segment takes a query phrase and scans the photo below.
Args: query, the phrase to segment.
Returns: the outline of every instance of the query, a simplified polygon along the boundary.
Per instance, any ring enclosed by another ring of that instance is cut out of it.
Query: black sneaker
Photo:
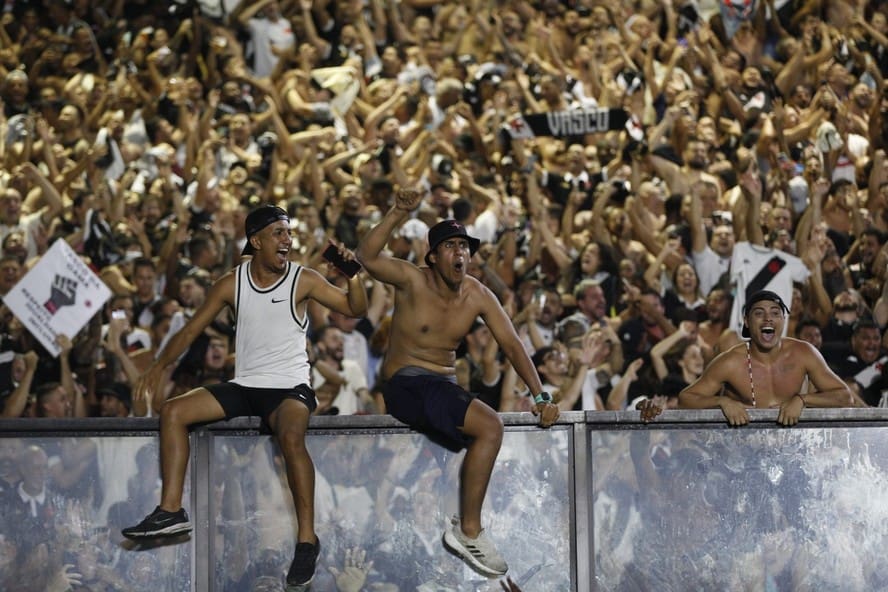
[[[130,539],[139,539],[167,537],[190,532],[192,527],[187,514],[183,508],[175,512],[169,512],[162,509],[158,506],[155,510],[136,526],[126,528],[121,531],[124,536]]]
[[[313,580],[316,564],[320,549],[320,543],[316,536],[316,544],[301,542],[297,543],[295,550],[294,557],[286,577],[287,586],[306,586]]]

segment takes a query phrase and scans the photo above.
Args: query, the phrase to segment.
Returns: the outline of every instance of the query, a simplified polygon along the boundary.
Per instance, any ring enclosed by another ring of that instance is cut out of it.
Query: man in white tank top
[[[298,521],[297,545],[287,578],[288,586],[306,585],[313,579],[320,543],[314,531],[314,468],[304,443],[310,415],[317,403],[310,381],[310,369],[306,350],[307,302],[310,298],[330,309],[352,316],[363,316],[367,308],[366,293],[359,275],[349,278],[346,291],[331,284],[321,274],[288,261],[291,244],[288,215],[282,208],[266,205],[253,210],[245,220],[247,242],[242,254],[252,257],[214,282],[205,300],[185,326],[169,342],[133,390],[136,401],[161,393],[166,368],[178,358],[227,305],[237,315],[235,377],[230,382],[200,387],[166,401],[160,411],[160,449],[163,486],[160,505],[138,525],[123,530],[123,535],[136,541],[180,535],[192,529],[182,504],[183,486],[189,452],[188,425],[250,415],[259,416],[277,438],[284,457]],[[340,247],[339,252],[346,261],[355,261],[352,252]]]

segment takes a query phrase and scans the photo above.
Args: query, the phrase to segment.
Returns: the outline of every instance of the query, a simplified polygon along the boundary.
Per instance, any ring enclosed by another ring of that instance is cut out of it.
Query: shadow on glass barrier
[[[96,591],[167,590],[192,590],[192,545],[136,546],[121,537],[120,529],[154,508],[159,498],[160,485],[156,437],[66,437],[0,438],[0,590],[11,592],[86,590]]]
[[[888,568],[882,559],[888,534],[888,454],[885,428],[840,428],[739,430],[677,429],[590,432],[590,456],[593,467],[594,574],[596,589],[605,591],[768,590],[828,590],[859,591],[884,590],[888,584]]]
[[[316,504],[316,528],[323,547],[312,590],[348,592],[358,590],[442,592],[502,590],[497,581],[481,577],[445,551],[440,537],[457,508],[457,473],[463,458],[429,442],[426,437],[413,433],[313,434],[307,441],[317,469]],[[528,592],[563,592],[571,589],[571,510],[567,429],[544,431],[507,431],[488,491],[483,517],[487,531],[509,563],[511,577]],[[214,477],[216,590],[234,592],[282,579],[292,557],[295,520],[281,457],[269,437],[222,435],[213,438]]]

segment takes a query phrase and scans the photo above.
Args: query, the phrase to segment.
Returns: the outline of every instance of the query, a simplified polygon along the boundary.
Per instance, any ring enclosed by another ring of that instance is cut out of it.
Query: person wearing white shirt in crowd
[[[540,348],[552,345],[555,340],[555,335],[557,322],[563,311],[560,295],[553,289],[538,288],[526,306],[513,319],[522,342],[530,355]]]
[[[290,21],[282,16],[278,0],[261,0],[252,3],[244,0],[237,8],[231,16],[247,29],[251,38],[254,61],[252,71],[257,78],[262,78],[270,76],[274,70],[281,53],[292,48],[296,41]]]
[[[471,215],[464,222],[469,233],[477,238],[483,243],[495,243],[500,226],[502,207],[499,190],[495,187],[488,187],[486,182],[474,178],[468,170],[459,167],[457,171],[460,179],[460,188],[464,195],[468,196],[472,207]],[[459,214],[454,210],[454,217],[460,219]]]
[[[48,526],[52,516],[57,510],[57,495],[48,488],[49,474],[49,459],[47,454],[40,446],[30,445],[24,449],[18,461],[19,470],[22,478],[16,489],[17,497],[21,507],[11,506],[9,519],[14,518],[16,510],[23,513],[32,521],[31,526]]]
[[[355,329],[360,319],[349,317],[341,313],[332,310],[328,315],[329,323],[340,330],[342,334],[343,344],[344,359],[355,362],[360,368],[366,378],[366,383],[369,384],[371,380],[371,373],[369,367],[369,347],[367,339],[363,334]]]
[[[151,335],[144,329],[135,325],[133,317],[133,298],[128,294],[113,295],[106,308],[109,313],[109,323],[102,326],[102,339],[107,340],[109,329],[110,320],[116,318],[115,313],[122,319],[126,319],[126,327],[122,332],[123,344],[126,350],[130,352],[143,348],[150,348],[152,345]]]
[[[48,180],[32,163],[26,162],[15,171],[11,178],[7,177],[6,187],[0,194],[0,242],[16,229],[24,232],[28,259],[38,255],[38,234],[49,228],[51,221],[61,213],[63,204],[60,194]],[[40,188],[42,196],[42,201],[45,205],[38,210],[28,213],[23,210],[24,193],[35,186]]]
[[[329,408],[335,408],[340,415],[350,415],[368,412],[373,404],[367,385],[366,378],[359,365],[354,361],[344,357],[344,343],[342,331],[333,326],[328,325],[318,329],[315,338],[317,357],[313,366],[312,383],[316,391],[326,384],[335,391]]]
[[[389,241],[388,246],[393,256],[418,264],[424,258],[427,248],[426,236],[428,232],[428,225],[417,218],[410,218],[394,233]]]

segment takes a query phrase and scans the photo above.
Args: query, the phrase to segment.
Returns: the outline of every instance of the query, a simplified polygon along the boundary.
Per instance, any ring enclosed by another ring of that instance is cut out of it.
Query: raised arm
[[[71,369],[70,356],[73,345],[71,339],[63,333],[59,333],[56,337],[56,342],[60,348],[59,356],[60,372],[59,380],[61,385],[71,398],[73,402],[72,409],[73,417],[83,418],[87,416],[87,409],[83,394],[76,384],[73,373]]]
[[[393,257],[383,251],[392,234],[407,218],[409,213],[421,203],[421,193],[415,189],[400,189],[396,195],[395,204],[371,230],[364,237],[360,242],[356,251],[358,260],[373,277],[381,281],[397,286],[403,285],[407,280],[408,269],[417,269],[413,264]]]
[[[681,169],[677,164],[661,156],[654,154],[649,154],[647,157],[648,162],[654,169],[657,175],[665,181],[670,190],[674,190],[678,179],[681,174]]]
[[[176,361],[179,357],[215,318],[224,307],[234,302],[235,294],[235,274],[230,272],[212,284],[205,301],[181,330],[172,337],[151,366],[140,379],[133,392],[133,402],[140,401],[160,393],[158,390],[166,368]]]
[[[804,253],[807,251],[809,242],[815,229],[819,227],[822,219],[822,210],[823,200],[828,192],[830,185],[830,181],[824,177],[819,177],[810,188],[811,198],[810,196],[809,205],[800,219],[796,227],[795,236],[797,247],[797,252]]]
[[[308,42],[314,46],[320,56],[325,59],[330,56],[331,44],[319,36],[313,20],[312,7],[313,3],[312,0],[300,0],[299,4],[302,14],[305,37]]]
[[[605,409],[610,410],[619,411],[625,409],[628,398],[629,388],[638,378],[638,372],[644,362],[643,358],[638,358],[629,363],[626,370],[608,395]]]
[[[109,322],[107,336],[104,344],[107,350],[113,354],[119,363],[127,379],[127,384],[131,387],[137,383],[139,379],[139,371],[129,354],[123,347],[121,341],[121,334],[129,324],[129,321],[125,319],[116,319],[112,318]],[[144,398],[137,401],[133,401],[133,415],[139,417],[147,416],[148,410],[148,403]]]
[[[378,134],[378,129],[381,122],[388,116],[393,114],[396,106],[409,95],[409,89],[405,86],[398,86],[392,95],[371,111],[367,116],[364,122],[364,142],[368,143],[376,141]]]
[[[242,0],[235,8],[230,15],[230,19],[239,23],[243,26],[246,26],[247,22],[255,16],[259,11],[272,2],[272,0],[259,0],[250,4],[250,0]]]
[[[566,384],[559,389],[558,404],[559,409],[570,411],[582,395],[583,387],[589,372],[594,372],[596,368],[607,360],[609,348],[606,347],[606,336],[601,332],[587,332],[583,337],[582,342],[583,346],[578,356],[573,359],[572,374]],[[613,396],[618,387],[615,387],[608,396],[609,410],[621,410],[625,405],[625,394]],[[638,360],[640,366],[641,359]]]
[[[744,122],[745,114],[741,101],[735,94],[727,79],[725,72],[712,47],[708,45],[705,47],[711,67],[711,71],[715,89],[719,94],[728,110],[734,118]]]
[[[539,395],[543,389],[541,380],[511,321],[498,301],[491,291],[479,282],[477,286],[482,293],[481,300],[481,315],[492,334],[517,373],[528,387],[531,395]],[[540,425],[546,427],[552,424],[559,417],[559,411],[556,405],[549,403],[540,403],[535,405],[534,413],[540,415]]]
[[[34,350],[30,350],[22,355],[24,366],[24,370],[21,380],[12,393],[6,400],[2,408],[2,413],[0,413],[0,417],[13,418],[21,417],[26,407],[38,361],[38,355]]]
[[[698,181],[691,186],[690,197],[690,206],[688,214],[688,224],[690,229],[692,246],[692,253],[696,254],[704,252],[707,246],[707,236],[703,213],[702,201],[700,194],[703,189],[703,183]]]
[[[653,367],[658,379],[662,381],[668,375],[669,370],[664,358],[667,352],[677,343],[681,340],[690,336],[689,326],[688,328],[689,321],[682,321],[679,326],[678,330],[657,342],[650,350],[650,355]]]
[[[739,183],[741,187],[745,204],[741,215],[741,208],[736,205],[733,211],[734,219],[742,218],[745,223],[745,239],[753,245],[764,245],[764,237],[760,221],[760,216],[762,196],[762,183],[757,173],[757,169],[751,167],[741,174]],[[739,205],[742,200],[738,200]]]
[[[807,283],[811,302],[809,309],[814,319],[822,326],[826,326],[832,313],[833,308],[832,301],[826,288],[823,279],[822,264],[827,248],[825,239],[819,239],[810,241],[805,252],[800,252],[801,258],[810,272]],[[823,238],[825,238],[825,230],[822,230]]]
[[[330,309],[351,317],[361,317],[365,315],[368,308],[366,291],[364,287],[362,274],[358,273],[348,279],[348,289],[344,290],[330,283],[319,273],[308,268],[304,268],[297,293],[297,300],[310,298]],[[340,245],[339,250],[341,256],[347,261],[354,260],[354,255],[347,249]]]
[[[63,204],[61,196],[52,183],[38,170],[34,164],[29,161],[21,165],[21,170],[32,183],[40,188],[45,205],[41,212],[41,220],[47,228],[52,221],[63,210]]]

